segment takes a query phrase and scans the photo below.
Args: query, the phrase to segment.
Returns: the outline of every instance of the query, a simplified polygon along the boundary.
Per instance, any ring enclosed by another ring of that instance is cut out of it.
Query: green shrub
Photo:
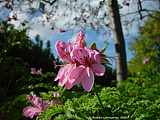
[[[160,12],[158,12],[152,15],[156,17],[149,17],[149,18],[145,23],[145,24],[140,30],[140,34],[138,38],[131,44],[131,49],[133,53],[134,57],[131,60],[129,64],[129,69],[132,73],[136,72],[137,73],[144,72],[148,72],[149,75],[154,74],[159,72],[160,70],[160,28],[159,30],[160,23],[158,18],[160,18]],[[146,59],[150,60],[145,64],[144,65],[144,60]]]
[[[100,90],[96,91],[94,89],[92,93],[83,92],[79,97],[77,92],[77,96],[74,96],[73,92],[69,93],[72,98],[68,98],[64,96],[68,96],[66,93],[61,96],[65,98],[64,100],[63,98],[63,105],[55,106],[51,107],[40,115],[37,119],[40,120],[47,120],[47,118],[50,118],[56,120],[70,119],[74,119],[81,120],[98,118],[109,119],[137,119],[135,120],[144,119],[149,119],[147,120],[156,119],[160,119],[159,115],[160,111],[160,93],[157,91],[160,91],[160,85],[159,78],[160,80],[160,75],[157,75],[152,79],[148,77],[141,77],[143,76],[129,78],[128,80],[122,82],[121,86],[118,88],[112,87],[105,87]],[[97,92],[98,93],[100,98],[103,105],[102,107],[96,95],[93,93]]]

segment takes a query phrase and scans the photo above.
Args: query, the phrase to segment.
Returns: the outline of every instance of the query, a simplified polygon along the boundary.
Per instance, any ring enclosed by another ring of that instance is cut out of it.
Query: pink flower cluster
[[[146,57],[143,59],[143,64],[148,64],[150,60],[150,58]]]
[[[84,34],[81,30],[78,34],[76,41],[72,43],[70,42],[66,43],[62,41],[57,41],[56,44],[56,49],[59,56],[63,61],[65,63],[66,63],[62,68],[61,67],[56,78],[55,77],[55,81],[59,80],[59,85],[61,86],[65,86],[66,89],[71,89],[74,85],[79,84],[81,84],[85,90],[89,92],[92,88],[94,83],[94,74],[98,76],[103,76],[105,72],[105,68],[104,65],[101,64],[102,59],[102,55],[99,51],[95,49],[87,48],[84,43]]]
[[[23,114],[24,116],[32,119],[34,116],[37,116],[47,108],[49,104],[47,101],[44,101],[40,98],[35,95],[29,95],[28,97],[27,95],[27,100],[30,101],[33,106],[28,106],[23,109]]]
[[[31,74],[34,75],[41,75],[42,73],[42,68],[41,68],[37,70],[35,69],[37,68],[31,68]]]

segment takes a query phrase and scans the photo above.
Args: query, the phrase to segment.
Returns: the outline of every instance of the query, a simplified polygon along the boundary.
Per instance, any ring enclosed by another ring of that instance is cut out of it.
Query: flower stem
[[[95,94],[97,97],[100,104],[103,109],[104,109],[104,107],[100,98],[97,92],[95,92]]]

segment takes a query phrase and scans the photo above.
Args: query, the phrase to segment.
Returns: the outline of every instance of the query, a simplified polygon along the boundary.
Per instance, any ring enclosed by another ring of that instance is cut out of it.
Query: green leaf
[[[96,48],[96,43],[94,43],[96,42],[92,43],[90,48],[94,50],[98,48]]]

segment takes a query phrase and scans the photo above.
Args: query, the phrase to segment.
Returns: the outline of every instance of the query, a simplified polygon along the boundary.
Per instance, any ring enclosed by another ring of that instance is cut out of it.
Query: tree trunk
[[[114,37],[115,41],[115,45],[116,57],[116,77],[118,81],[125,80],[127,77],[127,60],[126,55],[125,44],[122,28],[120,17],[119,10],[118,1],[116,0],[108,0],[108,5],[109,9],[108,9],[109,11],[110,23]]]

